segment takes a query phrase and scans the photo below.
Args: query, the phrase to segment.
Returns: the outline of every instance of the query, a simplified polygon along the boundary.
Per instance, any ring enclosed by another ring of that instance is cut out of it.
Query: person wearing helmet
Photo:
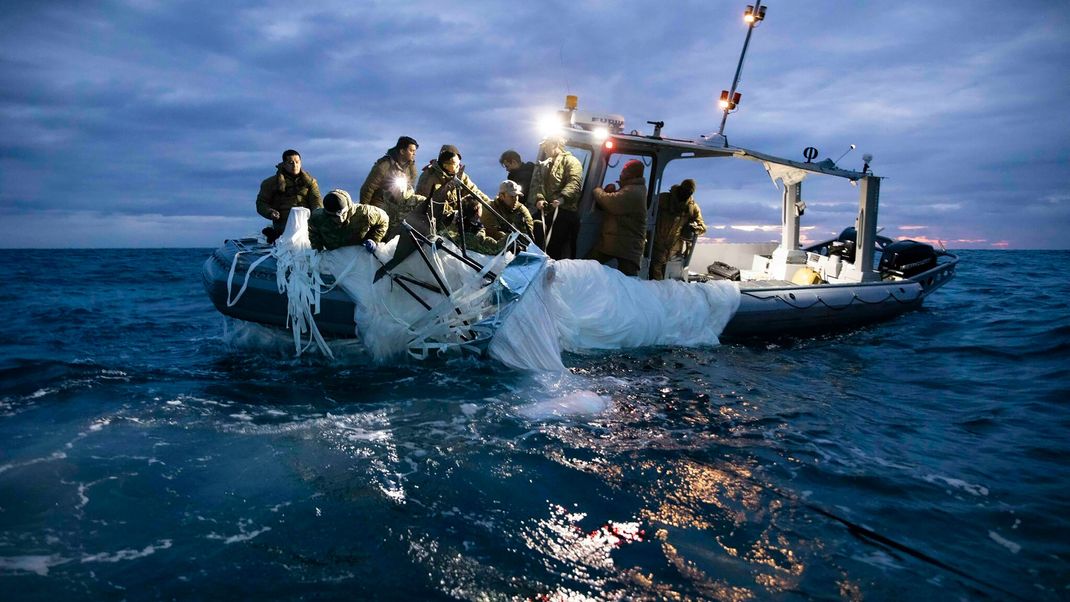
[[[313,210],[322,206],[317,180],[302,168],[301,156],[296,150],[288,149],[282,153],[282,162],[276,165],[277,174],[262,181],[256,201],[257,212],[262,216],[272,221],[272,225],[262,231],[270,245],[283,233],[291,208],[296,207],[303,207]]]
[[[309,239],[313,248],[323,251],[332,250],[346,246],[363,245],[370,253],[375,250],[377,243],[381,242],[389,227],[389,217],[385,211],[375,206],[364,204],[354,204],[348,192],[339,188],[328,192],[323,201],[323,207],[314,210],[309,219]]]
[[[541,146],[541,153],[545,158],[536,164],[531,183],[531,196],[528,200],[530,209],[541,216],[542,233],[536,241],[554,259],[571,259],[576,257],[576,245],[580,224],[578,209],[582,184],[582,166],[579,160],[566,149],[564,137],[553,136],[544,140]]]
[[[491,205],[495,212],[484,211],[482,218],[488,236],[496,240],[504,240],[512,231],[510,225],[529,238],[533,238],[533,221],[529,211],[522,203],[521,199],[523,195],[521,185],[511,180],[506,180],[500,183],[498,195]]]
[[[388,150],[385,155],[376,161],[360,189],[360,204],[373,205],[386,211],[390,222],[390,228],[385,237],[386,241],[397,235],[401,227],[401,220],[424,199],[415,193],[417,174],[415,163],[416,152],[419,146],[415,139],[408,136],[400,136],[394,147]]]
[[[593,194],[596,205],[604,212],[599,241],[588,257],[604,264],[616,259],[617,269],[629,276],[638,276],[645,243],[647,218],[646,183],[643,173],[644,166],[641,161],[632,159],[625,164],[620,172],[619,191],[614,184],[594,189]]]

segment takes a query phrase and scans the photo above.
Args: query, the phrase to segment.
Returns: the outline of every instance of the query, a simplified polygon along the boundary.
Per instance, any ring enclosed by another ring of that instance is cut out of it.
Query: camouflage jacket
[[[550,202],[556,199],[561,199],[561,208],[574,212],[578,211],[582,182],[582,166],[579,160],[566,150],[551,159],[547,159],[536,164],[531,182],[531,193],[527,199],[529,210],[534,211],[536,203],[541,200]]]
[[[678,186],[673,185],[669,192],[659,195],[659,203],[653,243],[652,260],[663,263],[676,254],[682,252],[685,227],[698,235],[704,234],[707,230],[698,206],[692,197],[681,199]]]
[[[518,202],[512,209],[504,207],[501,201],[497,199],[490,205],[510,224],[529,237],[533,237],[534,223],[530,212],[524,205]],[[501,223],[498,218],[493,212],[483,209],[483,221],[487,236],[497,240],[504,240],[512,231],[506,223]]]
[[[499,241],[487,235],[485,228],[479,228],[478,230],[472,231],[466,231],[464,234],[464,244],[467,251],[479,253],[486,255],[495,255],[501,252],[505,248],[504,240]],[[448,236],[456,244],[460,246],[460,239],[455,226],[448,231]]]
[[[321,208],[314,210],[309,219],[309,239],[312,247],[318,250],[333,250],[341,247],[360,244],[365,240],[381,242],[389,226],[389,219],[385,211],[370,205],[354,205],[350,204],[345,212],[341,222]]]
[[[425,199],[416,193],[414,188],[417,177],[416,167],[411,163],[402,167],[389,152],[374,164],[360,190],[360,203],[377,207],[383,209],[388,215],[390,226],[385,238],[388,240],[397,235],[401,228],[401,220]],[[397,189],[399,179],[405,182],[405,188]]]
[[[451,177],[437,167],[437,161],[433,161],[423,169],[416,187],[416,194],[428,198],[432,196],[432,191],[437,191],[435,198],[436,202],[445,202],[448,206],[446,213],[451,213],[460,208],[460,200],[468,194],[459,186],[450,186]],[[491,199],[485,195],[462,170],[458,177],[462,183],[482,198],[485,202],[490,203]]]

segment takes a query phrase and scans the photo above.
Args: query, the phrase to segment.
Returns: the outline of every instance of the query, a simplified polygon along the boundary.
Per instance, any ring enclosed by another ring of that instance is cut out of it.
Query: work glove
[[[370,253],[374,254],[376,250],[377,246],[375,242],[369,239],[367,239],[362,242],[364,248]]]

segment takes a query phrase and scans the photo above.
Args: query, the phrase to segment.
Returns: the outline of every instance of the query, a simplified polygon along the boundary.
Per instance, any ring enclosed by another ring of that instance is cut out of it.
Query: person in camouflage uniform
[[[415,139],[407,136],[401,136],[393,148],[389,149],[384,156],[376,161],[360,189],[360,204],[377,206],[387,212],[390,223],[390,227],[384,239],[389,240],[400,232],[402,219],[423,201],[423,197],[415,193],[415,185],[417,178],[415,159],[418,144]]]
[[[257,212],[262,216],[272,221],[272,225],[264,229],[263,233],[269,243],[273,243],[284,231],[290,210],[294,207],[303,207],[314,210],[323,206],[317,181],[307,172],[302,170],[301,157],[296,150],[289,149],[283,152],[282,161],[276,165],[277,174],[262,181],[256,203]]]
[[[471,196],[466,196],[462,202],[463,209],[456,217],[461,217],[459,225],[456,223],[449,228],[448,233],[449,238],[458,246],[462,245],[461,236],[463,232],[463,246],[467,251],[490,255],[495,255],[501,252],[505,246],[505,240],[497,240],[487,235],[485,228],[481,220],[483,206],[477,199]]]
[[[324,206],[313,211],[309,219],[309,239],[313,248],[323,251],[333,250],[341,247],[363,244],[369,251],[373,251],[377,243],[381,242],[389,227],[389,219],[385,211],[371,205],[353,203],[348,192],[339,188],[329,192],[323,199]]]
[[[543,230],[537,241],[553,259],[571,259],[576,257],[576,245],[580,224],[578,209],[582,185],[582,163],[566,149],[564,137],[552,136],[542,142],[541,152],[547,158],[537,163],[531,181],[531,196],[528,200],[532,214],[541,213]],[[549,241],[545,241],[546,234],[550,234]]]
[[[490,203],[491,199],[481,192],[475,184],[464,171],[464,167],[461,163],[461,156],[457,148],[452,145],[443,145],[437,160],[433,160],[423,168],[416,187],[416,194],[429,199],[435,192],[444,187],[448,188],[444,199],[448,206],[447,214],[459,210],[461,198],[469,193],[464,187],[458,185],[453,181],[455,177],[470,190],[481,197],[485,202]]]
[[[497,213],[490,211],[484,211],[483,220],[487,235],[496,240],[504,240],[512,231],[511,225],[529,238],[533,238],[533,220],[528,209],[519,201],[522,197],[522,187],[513,180],[506,180],[500,183],[498,194],[491,206]],[[505,219],[504,223],[499,219],[499,215]]]
[[[659,195],[659,201],[650,266],[650,280],[662,280],[665,276],[665,267],[669,259],[683,251],[684,240],[694,235],[703,235],[707,230],[699,208],[693,197],[696,185],[693,179],[686,179],[678,185],[671,186],[670,191]]]

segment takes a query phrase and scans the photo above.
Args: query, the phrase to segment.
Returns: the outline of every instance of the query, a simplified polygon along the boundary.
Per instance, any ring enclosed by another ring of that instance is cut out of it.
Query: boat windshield
[[[591,149],[584,147],[571,144],[567,144],[565,148],[569,152],[579,160],[582,166],[581,177],[581,183],[586,181],[586,177],[589,171],[589,169],[592,153]]]

